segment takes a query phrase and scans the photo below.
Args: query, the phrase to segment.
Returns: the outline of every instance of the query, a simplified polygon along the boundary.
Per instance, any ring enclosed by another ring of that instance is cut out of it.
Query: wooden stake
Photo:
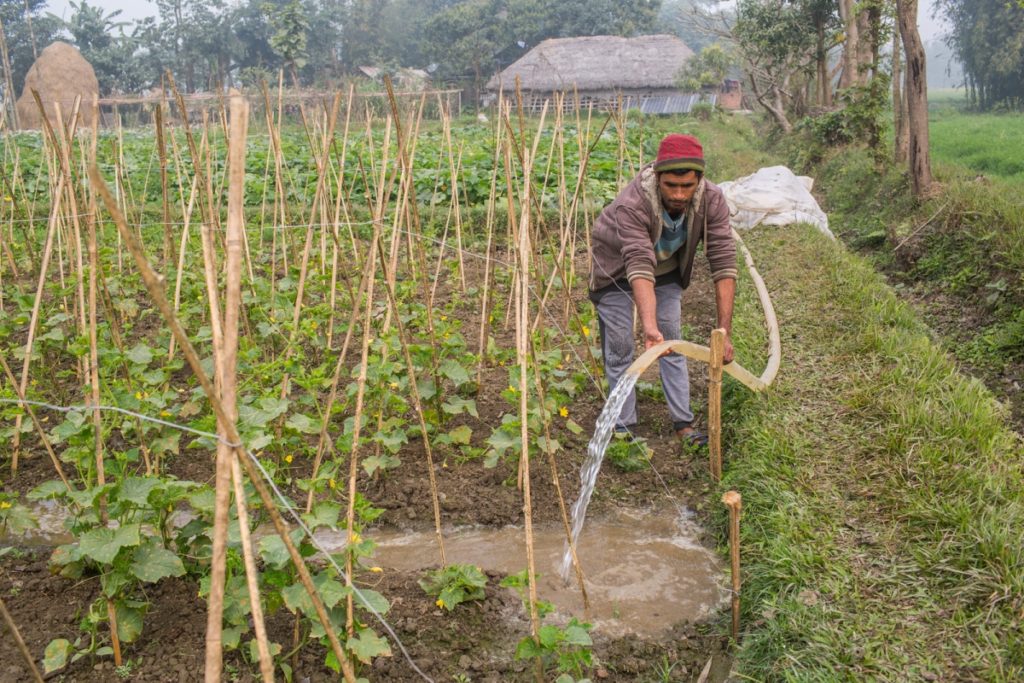
[[[712,331],[710,346],[709,380],[708,389],[708,432],[710,467],[712,477],[717,481],[721,479],[722,473],[721,428],[721,392],[723,368],[723,357],[726,334],[725,329],[719,328]]]
[[[740,570],[740,545],[739,526],[742,503],[741,493],[730,490],[723,495],[722,502],[729,508],[730,526],[730,545],[732,584],[732,638],[738,642],[739,636],[741,575]]]
[[[4,601],[0,597],[0,611],[7,626],[15,641],[17,646],[37,683],[43,683],[43,678],[37,668],[33,658],[25,643],[17,626],[6,607]]]

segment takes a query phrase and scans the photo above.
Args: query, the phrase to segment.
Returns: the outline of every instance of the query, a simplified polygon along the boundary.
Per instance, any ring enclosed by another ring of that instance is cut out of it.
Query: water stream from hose
[[[627,399],[632,393],[640,375],[627,372],[621,378],[607,400],[604,408],[597,419],[594,433],[587,447],[587,456],[580,473],[581,486],[579,495],[571,510],[571,530],[572,544],[577,545],[583,526],[587,509],[596,484],[598,474],[616,422]],[[564,581],[568,581],[572,562],[572,554],[568,543],[566,543],[560,574]]]

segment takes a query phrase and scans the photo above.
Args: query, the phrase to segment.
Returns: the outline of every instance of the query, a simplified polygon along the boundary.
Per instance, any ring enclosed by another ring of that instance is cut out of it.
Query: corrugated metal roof
[[[704,95],[695,93],[681,95],[656,95],[643,98],[638,104],[631,103],[631,108],[639,108],[643,114],[684,114],[690,112],[693,106],[701,102],[707,102],[714,106],[717,100],[717,95],[713,94]]]

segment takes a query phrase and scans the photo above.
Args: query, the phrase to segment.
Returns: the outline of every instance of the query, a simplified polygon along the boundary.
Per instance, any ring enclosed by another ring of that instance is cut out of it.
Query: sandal
[[[685,428],[676,431],[676,435],[685,445],[693,447],[706,447],[708,443],[708,439],[707,435],[697,430],[691,428],[687,432]]]

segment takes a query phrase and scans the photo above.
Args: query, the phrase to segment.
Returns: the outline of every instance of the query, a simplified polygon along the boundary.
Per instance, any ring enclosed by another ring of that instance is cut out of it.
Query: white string
[[[435,682],[418,667],[394,630],[381,614],[375,609],[345,571],[334,560],[330,553],[324,549],[298,513],[290,504],[256,456],[242,445],[233,443],[217,434],[210,433],[115,406],[99,405],[60,406],[33,400],[9,399],[0,399],[0,404],[29,405],[64,413],[85,412],[96,410],[119,413],[137,418],[141,420],[165,426],[196,435],[213,439],[230,447],[241,449],[255,465],[282,505],[313,545],[327,560],[334,569],[344,578],[363,607],[373,614],[394,641],[414,671],[429,683]]]

